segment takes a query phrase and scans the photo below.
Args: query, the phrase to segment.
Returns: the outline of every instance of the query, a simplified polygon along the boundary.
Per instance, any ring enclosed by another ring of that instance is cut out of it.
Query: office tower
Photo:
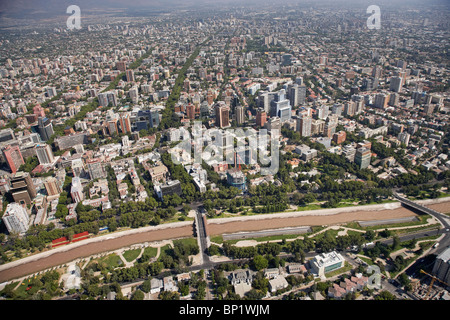
[[[243,124],[245,121],[245,107],[243,106],[237,106],[236,109],[236,123],[239,125]]]
[[[395,76],[397,77],[391,77],[390,81],[390,85],[389,90],[395,92],[401,92],[401,91],[403,80],[401,77]]]
[[[73,201],[77,203],[82,201],[84,200],[84,196],[83,189],[80,178],[76,176],[72,178],[72,184],[71,188],[70,193],[71,196]]]
[[[135,80],[134,71],[132,70],[126,70],[126,81],[129,82],[134,82]]]
[[[50,164],[54,162],[54,158],[53,153],[50,146],[46,144],[39,144],[35,146],[35,148],[36,154],[38,158],[40,164]]]
[[[277,115],[280,119],[281,123],[282,123],[286,122],[290,120],[292,116],[292,112],[291,107],[289,103],[289,100],[285,100],[282,102],[276,102],[277,108]]]
[[[18,145],[16,146],[7,145],[3,150],[3,155],[12,173],[16,173],[21,165],[25,163]]]
[[[55,87],[48,87],[46,91],[47,92],[47,96],[50,98],[51,98],[57,95],[57,92]]]
[[[279,117],[281,122],[283,123],[291,119],[292,113],[292,108],[288,99],[286,99],[285,94],[285,89],[280,89],[277,94],[276,92],[275,98],[271,103],[271,107],[270,112],[271,116],[275,116]]]
[[[297,107],[299,104],[299,85],[297,84],[292,85],[288,86],[288,96],[290,103],[292,107]]]
[[[365,147],[361,147],[356,150],[355,157],[355,162],[359,167],[360,169],[364,169],[368,167],[370,165],[371,155],[371,150]]]
[[[194,120],[195,118],[195,105],[191,104],[188,104],[186,107],[186,115],[188,119]]]
[[[159,114],[157,110],[139,110],[136,116],[131,119],[132,123],[132,130],[135,131],[147,130],[151,128],[155,128],[159,126],[160,121],[159,116]]]
[[[432,271],[432,274],[436,276],[437,278],[446,283],[450,283],[450,247],[448,247],[438,255],[435,260]]]
[[[52,177],[48,177],[44,183],[44,186],[47,192],[48,197],[49,196],[53,196],[58,194],[62,192],[62,190],[60,184],[56,178]]]
[[[292,55],[290,54],[284,54],[282,57],[282,63],[284,66],[291,65],[292,63]]]
[[[257,111],[256,120],[256,125],[260,127],[264,127],[265,124],[267,120],[267,116],[266,112],[260,109]]]
[[[21,205],[17,203],[9,203],[2,218],[3,221],[9,233],[14,233],[23,234],[28,230],[29,226],[29,217],[27,212],[25,208]]]
[[[385,95],[387,94],[380,93],[375,96],[375,99],[374,104],[376,108],[385,109],[387,106],[389,99],[389,95]]]
[[[29,174],[25,172],[18,171],[12,176],[10,181],[11,185],[11,191],[14,201],[21,204],[31,204],[32,200],[36,197],[36,190],[32,180]]]
[[[215,107],[216,122],[216,126],[217,126],[221,128],[229,127],[230,126],[229,115],[230,109],[227,105],[218,103]]]
[[[227,171],[227,181],[228,185],[235,187],[243,191],[247,190],[246,189],[246,176],[240,170],[236,169],[232,169]]]
[[[49,140],[50,138],[53,134],[54,133],[52,124],[51,120],[46,117],[39,117],[38,119],[38,123],[37,130],[42,140],[45,141]]]
[[[130,114],[128,113],[121,113],[119,119],[119,123],[120,129],[122,133],[129,133],[133,130],[131,130],[131,125]]]

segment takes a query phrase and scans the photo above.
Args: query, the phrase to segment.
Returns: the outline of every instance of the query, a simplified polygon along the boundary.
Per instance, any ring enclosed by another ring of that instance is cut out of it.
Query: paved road
[[[443,228],[441,233],[445,234],[444,238],[440,240],[438,248],[434,249],[429,253],[433,253],[438,255],[448,248],[450,245],[450,220],[448,216],[444,214],[424,206],[405,198],[398,194],[399,193],[394,192],[393,194],[395,198],[399,200],[404,206],[414,209],[434,217],[440,222]]]

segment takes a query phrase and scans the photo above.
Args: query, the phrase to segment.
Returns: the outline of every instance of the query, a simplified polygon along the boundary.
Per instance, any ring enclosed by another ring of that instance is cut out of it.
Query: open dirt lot
[[[376,211],[376,210],[345,212],[326,215],[302,215],[301,213],[296,216],[292,216],[273,218],[268,215],[264,215],[256,216],[252,219],[228,222],[218,221],[218,224],[214,220],[208,220],[208,229],[210,235],[216,235],[224,233],[230,233],[244,231],[249,231],[282,228],[291,226],[308,226],[329,225],[346,223],[359,220],[363,221],[401,218],[405,217],[416,216],[414,212],[402,207],[394,209]]]

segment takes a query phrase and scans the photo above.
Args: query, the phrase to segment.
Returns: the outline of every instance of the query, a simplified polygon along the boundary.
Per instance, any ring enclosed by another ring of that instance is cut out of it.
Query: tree
[[[268,267],[268,260],[264,257],[260,255],[256,255],[253,259],[252,263],[255,270],[259,271]]]
[[[388,291],[384,290],[382,291],[381,291],[379,295],[375,296],[374,300],[396,300],[396,297]]]
[[[148,280],[145,280],[141,286],[142,291],[146,293],[149,293],[151,289],[151,283],[150,279],[146,279]]]
[[[131,300],[144,300],[145,295],[144,294],[141,290],[137,289],[132,296]]]

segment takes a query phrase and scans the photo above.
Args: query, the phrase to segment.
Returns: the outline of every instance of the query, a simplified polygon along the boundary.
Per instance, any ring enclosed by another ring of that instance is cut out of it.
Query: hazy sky
[[[0,0],[0,17],[26,18],[34,15],[38,16],[45,15],[51,16],[58,15],[65,15],[68,5],[77,5],[83,10],[89,11],[95,9],[101,9],[107,11],[115,8],[142,9],[169,10],[173,8],[184,8],[199,5],[203,8],[210,6],[226,6],[227,4],[241,6],[243,5],[250,6],[254,5],[257,9],[259,4],[263,3],[277,4],[281,6],[288,3],[296,3],[305,4],[309,6],[313,3],[323,4],[328,3],[337,7],[350,6],[353,2],[359,6],[367,6],[372,4],[390,6],[394,4],[401,5],[410,6],[414,3],[424,4],[433,3],[437,3],[450,5],[450,0],[313,0],[215,0]]]

